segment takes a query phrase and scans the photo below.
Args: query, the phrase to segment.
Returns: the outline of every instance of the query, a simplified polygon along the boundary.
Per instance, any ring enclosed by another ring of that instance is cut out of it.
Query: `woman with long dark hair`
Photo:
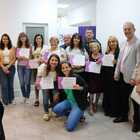
[[[71,64],[67,62],[62,62],[61,67],[62,76],[67,77],[75,77],[76,79],[76,84],[74,85],[73,86],[74,89],[63,89],[58,92],[62,95],[61,96],[65,97],[65,100],[64,100],[56,105],[57,106],[54,106],[53,110],[56,114],[60,116],[67,115],[68,115],[68,118],[66,124],[66,129],[69,131],[73,131],[76,127],[78,123],[79,123],[81,118],[83,117],[84,111],[86,109],[87,105],[87,86],[85,82],[82,77],[79,76],[75,74],[73,74]]]
[[[1,38],[0,45],[0,77],[2,82],[1,83],[2,99],[3,103],[6,105],[11,104],[11,103],[15,104],[14,97],[14,82],[15,68],[15,64],[16,58],[15,51],[16,53],[15,49],[12,45],[12,43],[10,38],[8,34],[3,34]]]

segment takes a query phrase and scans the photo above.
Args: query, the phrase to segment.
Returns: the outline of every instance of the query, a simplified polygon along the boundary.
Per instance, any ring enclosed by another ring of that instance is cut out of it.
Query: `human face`
[[[36,38],[36,42],[38,46],[42,45],[42,40],[41,36],[37,36]]]
[[[77,36],[76,35],[73,39],[73,43],[75,46],[79,45],[80,41],[80,38]]]
[[[90,43],[89,46],[89,47],[91,51],[91,52],[96,54],[99,53],[99,49],[98,45],[94,43]]]
[[[66,63],[63,63],[61,66],[61,70],[66,77],[68,77],[70,73],[72,68]]]
[[[108,45],[111,51],[112,50],[113,50],[117,48],[117,43],[118,45],[116,38],[114,37],[110,37],[108,41]]]
[[[64,38],[64,43],[66,44],[70,44],[71,38],[71,36],[69,35],[65,35]]]
[[[9,41],[7,36],[3,36],[2,39],[3,44],[6,46],[8,45]]]
[[[86,31],[85,35],[88,40],[91,39],[93,39],[94,35],[92,30],[86,30]]]
[[[54,37],[53,36],[50,40],[50,43],[51,47],[57,47],[58,45],[58,39]]]
[[[58,63],[58,59],[54,56],[52,56],[50,60],[50,65],[52,69],[55,69],[57,67]]]
[[[123,30],[126,37],[128,41],[132,39],[134,37],[135,31],[134,25],[131,23],[125,23],[123,27]]]
[[[27,39],[26,36],[21,36],[20,39],[21,42],[24,43],[25,43]]]

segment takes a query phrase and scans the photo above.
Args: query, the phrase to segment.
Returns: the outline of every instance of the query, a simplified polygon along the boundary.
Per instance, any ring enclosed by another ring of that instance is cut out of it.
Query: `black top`
[[[0,100],[0,140],[5,140],[5,136],[3,128],[2,121],[4,110],[4,108]]]
[[[81,90],[73,90],[73,94],[77,104],[81,110],[85,110],[87,106],[87,96],[88,90],[86,82],[82,79],[84,78],[82,78],[78,75],[76,74],[72,74],[71,77],[76,77],[76,84],[80,85],[82,88]],[[62,88],[60,91],[61,95],[63,95],[63,99],[66,99],[67,98],[64,90]]]

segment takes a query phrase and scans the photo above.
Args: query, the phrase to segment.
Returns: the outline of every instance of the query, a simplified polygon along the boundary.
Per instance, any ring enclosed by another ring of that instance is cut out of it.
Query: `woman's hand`
[[[133,79],[132,79],[128,82],[132,85],[136,85],[136,81]]]
[[[73,85],[73,88],[76,90],[81,90],[81,88],[78,84],[74,84],[76,85]]]
[[[136,85],[139,85],[140,84],[140,80],[136,80]]]

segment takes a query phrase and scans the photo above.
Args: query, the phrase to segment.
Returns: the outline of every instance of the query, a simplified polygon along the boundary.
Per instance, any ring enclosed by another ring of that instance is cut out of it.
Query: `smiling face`
[[[3,36],[2,39],[3,44],[6,46],[8,45],[9,41],[9,40],[7,36]]]
[[[135,32],[135,28],[133,24],[134,23],[128,22],[123,25],[123,30],[126,37],[128,41],[132,39],[134,36]]]
[[[43,41],[41,37],[42,36],[37,36],[35,42],[36,40],[37,46],[41,46],[42,45],[42,41]]]
[[[52,69],[55,69],[57,67],[58,63],[58,59],[54,56],[52,56],[49,63]]]
[[[51,48],[53,48],[54,49],[58,47],[59,41],[57,37],[52,37],[50,38],[50,42]]]
[[[80,41],[80,38],[77,36],[76,35],[73,39],[73,43],[75,46],[79,45]]]
[[[63,63],[61,66],[61,70],[66,77],[68,77],[69,76],[72,69],[68,63]]]
[[[100,48],[99,44],[95,42],[91,42],[90,44],[89,42],[89,47],[91,52],[95,54],[98,54],[100,50]]]
[[[108,42],[108,46],[110,50],[113,50],[117,48],[118,42],[116,38],[112,36],[110,38],[109,36]]]

